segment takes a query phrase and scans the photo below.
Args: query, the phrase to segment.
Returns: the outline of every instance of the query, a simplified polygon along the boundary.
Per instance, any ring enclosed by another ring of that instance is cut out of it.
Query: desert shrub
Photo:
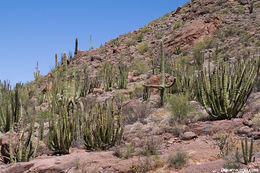
[[[116,149],[113,154],[113,155],[117,157],[122,158],[128,159],[132,153],[133,154],[135,151],[135,146],[131,145],[127,145],[126,147],[127,147],[125,152],[123,152],[119,149],[121,148],[116,148]]]
[[[256,129],[260,129],[260,113],[256,114],[252,120],[253,124],[253,127]]]
[[[132,85],[131,86],[130,92],[131,90],[130,94],[130,98],[133,99],[137,99],[142,97],[143,95],[143,88],[144,90],[143,84],[137,84],[135,83]]]
[[[150,113],[151,111],[146,104],[142,103],[137,103],[137,104],[133,106],[131,105],[127,105],[123,107],[123,113],[125,120],[126,124],[132,124],[138,121],[142,122]]]
[[[163,35],[163,33],[161,32],[157,32],[155,35],[156,40],[157,39],[161,39]]]
[[[142,32],[143,34],[151,31],[151,27],[150,29],[148,26],[146,26],[140,29],[141,34]]]
[[[211,38],[206,38],[208,39],[204,39],[204,40],[199,42],[195,44],[192,50],[193,54],[193,58],[195,62],[196,65],[198,66],[202,66],[204,62],[204,54],[202,52],[203,50],[213,48],[215,44],[215,40]]]
[[[220,156],[223,157],[227,156],[232,150],[235,146],[235,140],[234,142],[231,136],[229,136],[231,135],[225,132],[221,131],[216,133],[215,133],[212,138],[213,138],[215,145],[218,146],[218,147],[220,151]]]
[[[140,33],[136,34],[132,37],[132,41],[133,40],[137,42],[142,42],[143,37],[143,33],[141,31]]]
[[[145,40],[144,42],[140,43],[137,47],[139,53],[143,55],[144,53],[148,51],[149,47],[148,48],[148,44]]]
[[[138,74],[137,75],[143,74],[149,71],[150,68],[149,67],[147,62],[145,61],[139,60],[141,59],[136,59],[133,63],[131,67],[132,71],[134,71]]]
[[[120,42],[118,38],[111,40],[111,43],[113,47],[118,46],[120,46]]]
[[[177,22],[175,22],[173,28],[176,29],[177,29],[183,26],[183,23],[179,21]]]
[[[171,167],[176,168],[174,169],[179,169],[183,167],[188,164],[188,160],[189,158],[188,153],[182,151],[178,151],[174,154],[170,154],[168,157],[168,166]]]
[[[241,167],[240,158],[242,157],[241,153],[238,152],[238,149],[237,152],[232,152],[224,157],[225,164],[224,162],[223,168],[228,169],[240,169]]]
[[[167,97],[167,101],[170,105],[170,109],[172,113],[172,117],[178,121],[183,121],[187,120],[188,113],[192,111],[193,110],[193,106],[189,103],[188,99],[188,95],[184,94],[173,94],[175,95],[170,95],[168,99]]]
[[[133,163],[131,167],[129,172],[132,173],[147,173],[147,172],[155,169],[161,167],[163,167],[164,164],[158,156],[157,155],[153,157],[147,157],[143,159],[141,159],[139,158],[138,162]]]
[[[144,142],[142,154],[148,156],[153,155],[157,155],[161,144],[159,140],[160,139],[157,139],[153,137],[148,137],[150,138],[147,138]]]
[[[128,47],[133,46],[134,46],[136,45],[136,41],[133,39],[129,39],[126,43],[126,44]]]

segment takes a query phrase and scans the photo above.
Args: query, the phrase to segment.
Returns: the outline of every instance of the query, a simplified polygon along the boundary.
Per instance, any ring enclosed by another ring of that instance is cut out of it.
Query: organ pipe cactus
[[[62,90],[63,95],[59,94],[60,89],[59,88],[60,86],[58,82],[58,79],[54,75],[52,94],[49,98],[49,101],[51,116],[49,120],[49,128],[48,139],[47,144],[48,148],[56,154],[68,154],[74,135],[75,118],[76,110],[75,100],[73,98],[69,98],[68,91],[67,72],[67,68],[66,63],[62,63],[64,64],[64,71],[63,92]],[[64,61],[66,60],[66,56],[64,56]]]
[[[240,61],[232,65],[228,62],[220,61],[219,60],[216,52],[215,59],[215,66],[212,73],[210,67],[210,61],[208,67],[207,71],[205,67],[198,75],[197,82],[197,97],[198,101],[202,104],[210,116],[216,119],[230,119],[236,117],[236,116],[242,108],[246,102],[250,94],[253,89],[259,74],[259,60],[253,60],[249,59]]]
[[[103,84],[104,84],[105,91],[109,91],[112,86],[113,88],[114,83],[114,79],[115,71],[113,66],[110,61],[105,61],[107,62],[104,62],[101,68],[101,71],[100,71],[102,78],[104,82]]]
[[[253,142],[254,142],[253,138],[251,138],[251,142],[249,150],[248,149],[249,145],[248,147],[248,141],[247,137],[245,137],[245,141],[244,143],[242,138],[241,141],[242,151],[244,162],[245,166],[246,165],[251,162],[255,160],[251,160],[253,159]]]
[[[144,94],[143,96],[144,100],[147,100],[149,96],[149,90],[150,88],[154,88],[159,89],[160,93],[161,101],[161,106],[165,105],[164,104],[164,99],[165,89],[172,87],[175,82],[175,78],[174,77],[174,81],[169,85],[166,84],[165,77],[165,58],[163,48],[163,44],[161,41],[161,85],[152,85],[144,84]]]
[[[9,148],[2,147],[1,154],[5,163],[25,162],[27,162],[31,159],[35,158],[37,151],[39,143],[40,137],[38,132],[38,138],[35,143],[34,130],[34,120],[31,122],[29,127],[27,131],[26,130],[26,126],[23,127],[21,132],[19,135],[19,137],[16,142],[13,141],[14,129],[14,123],[12,117],[11,118],[10,128],[9,135]]]
[[[121,62],[118,64],[119,75],[118,76],[118,88],[121,89],[126,89],[127,85],[128,75],[128,70],[126,65]]]
[[[104,150],[115,145],[116,143],[120,142],[124,131],[124,123],[122,119],[122,111],[121,106],[119,109],[117,114],[114,110],[114,107],[113,100],[111,104],[110,104],[106,101],[103,105],[99,104],[96,105],[95,110],[91,110],[87,113],[85,118],[84,135],[85,146],[87,150],[93,150],[100,149]]]

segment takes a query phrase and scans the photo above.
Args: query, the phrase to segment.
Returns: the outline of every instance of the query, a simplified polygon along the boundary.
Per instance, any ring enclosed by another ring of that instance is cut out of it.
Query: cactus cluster
[[[208,69],[205,68],[199,72],[197,80],[197,97],[198,101],[202,104],[210,116],[211,115],[214,119],[230,119],[236,117],[236,116],[242,108],[246,102],[255,84],[258,77],[259,71],[259,65],[258,60],[252,59],[242,60],[232,65],[228,62],[221,60],[217,57],[217,50],[214,57],[215,59],[215,65],[212,73],[209,60]]]
[[[174,65],[173,74],[176,79],[175,84],[174,83],[173,87],[169,88],[167,91],[169,94],[182,93],[180,92],[189,94],[191,100],[192,99],[193,99],[195,95],[195,91],[194,88],[196,80],[195,71],[195,67],[187,64],[181,64],[176,62]]]
[[[84,137],[85,145],[86,149],[91,150],[100,149],[104,150],[114,145],[118,142],[120,142],[123,134],[124,128],[124,123],[122,117],[122,111],[120,107],[118,111],[118,113],[114,109],[113,99],[110,103],[107,100],[102,106],[101,104],[97,104],[94,110],[91,110],[86,114],[84,126]]]
[[[33,143],[34,139],[34,118],[29,115],[35,115],[34,103],[32,106],[32,111],[30,111],[27,104],[29,104],[29,93],[25,87],[21,84],[17,84],[13,91],[10,85],[6,80],[3,84],[0,81],[0,128],[1,132],[5,132],[9,131],[9,148],[2,147],[1,154],[5,163],[9,163],[20,162],[28,161],[35,156],[37,149],[39,140],[35,143]],[[15,143],[13,138],[15,138],[14,134],[14,130],[18,131],[20,129],[19,125],[22,125],[21,132],[15,134],[19,134],[19,137]],[[27,121],[32,121],[29,128],[26,127]]]
[[[168,88],[172,87],[175,82],[175,78],[174,77],[174,81],[169,85],[166,84],[165,77],[165,58],[163,48],[163,44],[161,41],[161,85],[152,85],[144,84],[144,92],[143,99],[146,100],[148,99],[149,95],[149,90],[150,88],[154,88],[159,89],[160,93],[161,100],[160,105],[163,106],[164,104],[164,98],[165,90]]]
[[[118,65],[118,72],[119,70],[117,79],[118,81],[118,89],[126,89],[127,87],[128,73],[128,69],[126,65],[124,63],[120,62]]]
[[[249,145],[248,147],[248,141],[247,137],[245,137],[245,141],[244,142],[242,138],[241,141],[242,151],[244,162],[245,166],[246,165],[251,162],[253,162],[255,158],[253,158],[253,146],[254,142],[253,138],[251,138],[251,142],[249,150],[248,149]]]
[[[102,78],[105,91],[109,91],[113,86],[114,88],[114,81],[115,83],[114,79],[115,73],[114,67],[110,61],[105,61],[102,65],[100,71],[100,75]]]

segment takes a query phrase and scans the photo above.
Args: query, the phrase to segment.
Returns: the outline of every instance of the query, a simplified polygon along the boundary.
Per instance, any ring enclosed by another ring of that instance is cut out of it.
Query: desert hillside
[[[79,39],[75,38],[75,51],[73,55],[54,56],[55,67],[45,76],[41,75],[37,66],[34,74],[35,80],[25,84],[18,83],[13,89],[7,81],[0,82],[0,173],[46,172],[50,173],[67,172],[71,173],[126,172],[130,173],[165,172],[205,173],[227,171],[234,169],[248,169],[254,172],[260,172],[260,49],[260,1],[254,0],[192,0],[181,7],[151,22],[144,27],[120,36],[107,42],[96,49],[78,50]]]

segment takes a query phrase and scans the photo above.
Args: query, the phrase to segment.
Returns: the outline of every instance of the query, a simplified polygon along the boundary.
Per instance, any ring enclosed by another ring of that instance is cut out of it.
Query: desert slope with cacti
[[[69,57],[64,53],[61,58],[55,55],[55,68],[45,76],[40,75],[38,65],[34,74],[35,80],[26,84],[18,84],[12,90],[8,82],[0,82],[0,173],[41,172],[152,172],[179,172],[198,173],[221,172],[221,170],[242,169],[260,170],[260,70],[260,2],[255,0],[193,0],[137,30],[120,36],[95,49],[85,50],[77,50],[81,40],[75,39],[75,53]]]

